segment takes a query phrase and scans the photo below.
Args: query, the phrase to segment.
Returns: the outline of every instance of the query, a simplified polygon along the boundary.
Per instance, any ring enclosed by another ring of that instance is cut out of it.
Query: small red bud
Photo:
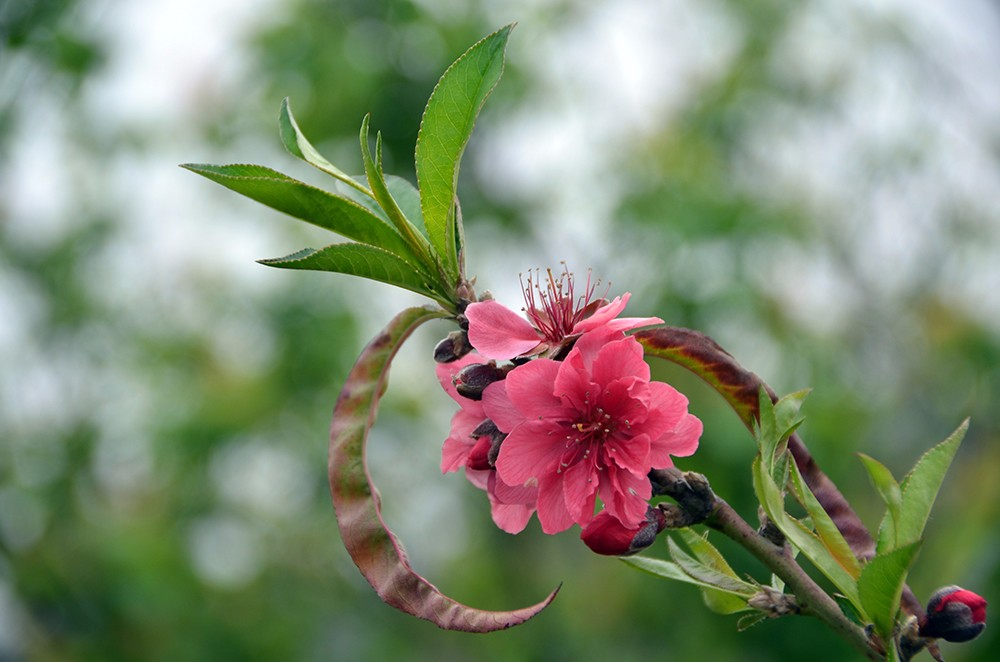
[[[920,635],[929,638],[939,638],[951,642],[964,642],[976,638],[985,628],[987,601],[979,595],[956,586],[948,586],[936,591],[928,601],[926,620],[920,625]]]
[[[604,555],[619,556],[634,554],[651,545],[660,531],[666,526],[664,515],[659,509],[650,506],[647,510],[646,520],[634,528],[626,528],[614,517],[603,510],[582,530],[581,539],[593,552]]]

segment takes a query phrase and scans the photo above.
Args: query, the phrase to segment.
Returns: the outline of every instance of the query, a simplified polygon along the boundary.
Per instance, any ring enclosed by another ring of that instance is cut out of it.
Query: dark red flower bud
[[[666,522],[663,513],[658,509],[651,506],[647,510],[646,521],[631,529],[625,527],[606,511],[601,511],[582,531],[581,538],[588,547],[597,554],[619,556],[634,554],[651,545],[659,532],[665,528]]]
[[[929,638],[939,638],[951,642],[964,642],[976,638],[985,627],[987,601],[979,595],[956,586],[948,586],[936,591],[928,601],[926,620],[920,625],[920,635]]]
[[[488,437],[490,441],[489,448],[486,456],[486,460],[490,468],[494,467],[496,462],[501,444],[507,435],[499,430],[491,419],[486,419],[475,428],[470,435],[478,440],[482,437]]]
[[[468,340],[467,331],[454,331],[436,345],[433,354],[434,360],[439,363],[447,363],[452,362],[466,355],[473,349]]]
[[[457,392],[464,397],[474,400],[481,400],[483,392],[487,386],[505,377],[506,371],[497,367],[495,362],[491,361],[489,363],[479,364],[471,364],[462,369],[455,375],[454,382]]]

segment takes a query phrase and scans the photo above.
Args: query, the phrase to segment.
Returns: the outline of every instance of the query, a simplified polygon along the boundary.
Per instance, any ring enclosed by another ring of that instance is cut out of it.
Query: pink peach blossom
[[[497,477],[509,486],[537,487],[537,511],[544,533],[561,532],[576,523],[585,526],[593,520],[596,501],[599,496],[606,512],[628,530],[645,521],[651,488],[647,475],[650,469],[672,467],[671,456],[688,456],[696,450],[702,429],[701,421],[687,412],[687,399],[668,384],[652,381],[640,343],[606,324],[581,336],[563,361],[539,358],[513,369],[504,380],[493,383],[483,392],[483,411],[506,436],[496,459]]]
[[[509,533],[518,533],[524,529],[535,510],[536,488],[530,487],[510,486],[497,478],[496,472],[485,460],[489,445],[489,437],[484,435],[477,439],[473,434],[487,419],[482,402],[463,397],[457,393],[454,384],[454,377],[463,367],[483,361],[481,357],[473,353],[453,362],[436,365],[437,378],[445,390],[461,407],[453,416],[450,434],[444,442],[441,465],[442,473],[457,471],[464,468],[467,479],[475,486],[487,492],[491,505],[492,518],[499,528]]]
[[[640,327],[664,322],[658,318],[616,318],[624,309],[631,295],[627,292],[609,302],[601,298],[593,299],[596,285],[592,285],[588,276],[585,292],[577,298],[574,291],[573,275],[567,270],[557,279],[549,269],[546,291],[529,275],[527,287],[523,287],[526,319],[494,300],[488,300],[468,305],[465,313],[469,320],[468,336],[471,343],[483,357],[496,360],[508,360],[516,357],[558,352],[563,346],[585,332],[605,328],[622,332]]]

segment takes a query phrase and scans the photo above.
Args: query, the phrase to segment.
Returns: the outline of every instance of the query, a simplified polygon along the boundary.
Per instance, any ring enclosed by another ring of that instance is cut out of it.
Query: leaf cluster
[[[381,133],[376,133],[374,153],[371,148],[368,115],[363,120],[359,136],[364,176],[351,176],[330,162],[308,140],[294,119],[288,98],[282,102],[279,118],[279,134],[287,151],[335,179],[332,191],[319,189],[264,166],[241,164],[222,165],[188,164],[181,166],[272,208],[335,233],[353,241],[317,248],[305,248],[282,257],[259,260],[262,264],[280,268],[337,272],[384,282],[425,295],[450,312],[458,312],[468,291],[464,263],[464,239],[457,190],[460,161],[482,107],[503,73],[505,47],[513,25],[508,25],[473,45],[447,69],[433,91],[424,111],[415,151],[417,188],[404,178],[386,175],[383,170]]]

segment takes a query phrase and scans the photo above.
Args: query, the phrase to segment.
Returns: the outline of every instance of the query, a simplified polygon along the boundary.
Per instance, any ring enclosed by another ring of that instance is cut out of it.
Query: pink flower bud
[[[931,638],[940,638],[950,642],[964,642],[976,638],[985,627],[987,601],[979,595],[956,586],[947,586],[935,592],[928,602],[926,619],[920,626],[920,636]]]
[[[594,552],[599,554],[617,556],[634,554],[652,544],[659,532],[663,530],[666,523],[663,513],[658,509],[651,506],[647,510],[646,520],[635,527],[627,528],[616,518],[606,511],[602,511],[582,530],[581,539]]]

